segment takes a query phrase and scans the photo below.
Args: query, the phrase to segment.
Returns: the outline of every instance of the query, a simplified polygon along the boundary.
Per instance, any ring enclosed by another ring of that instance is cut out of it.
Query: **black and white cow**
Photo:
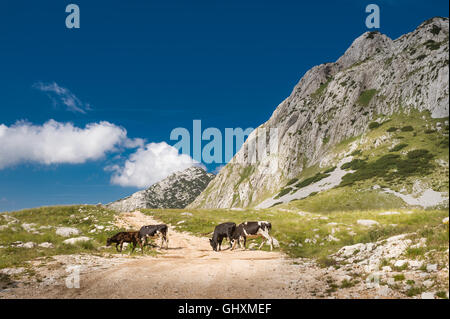
[[[273,250],[274,239],[269,233],[272,227],[271,223],[266,221],[247,221],[237,226],[232,238],[234,242],[233,245],[232,250],[235,248],[237,243],[239,243],[239,245],[242,249],[241,242],[242,238],[244,243],[242,248],[246,249],[246,242],[247,238],[252,238],[263,237],[263,241],[259,247],[259,250],[266,243],[270,243],[270,249]],[[278,243],[275,239],[275,244],[278,245]]]
[[[230,249],[232,246],[232,236],[235,231],[237,225],[233,222],[227,222],[218,225],[215,227],[212,239],[209,240],[210,244],[214,251],[220,251],[221,249],[221,245],[224,238],[228,239],[230,243]]]
[[[160,239],[161,237],[161,250],[163,247],[164,242],[165,244],[165,248],[168,249],[168,226],[165,224],[160,224],[156,225],[150,225],[142,226],[139,232],[139,236],[141,240],[141,241],[145,241],[145,245],[147,245],[147,239],[150,238],[155,239],[159,237]]]

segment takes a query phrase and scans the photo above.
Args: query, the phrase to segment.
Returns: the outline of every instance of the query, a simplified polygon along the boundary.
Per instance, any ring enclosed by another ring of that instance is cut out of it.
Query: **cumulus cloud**
[[[68,89],[60,86],[56,82],[50,83],[36,82],[38,83],[33,84],[34,88],[46,93],[52,101],[54,106],[63,105],[65,106],[67,110],[76,113],[80,113],[84,114],[91,109],[89,104],[83,102]]]
[[[127,133],[125,129],[105,121],[88,124],[83,128],[76,127],[71,123],[62,123],[50,120],[42,125],[35,125],[25,122],[19,122],[9,127],[0,123],[0,169],[17,164],[22,163],[33,162],[48,165],[53,164],[70,163],[72,164],[83,163],[89,160],[96,160],[102,158],[107,152],[119,150],[120,147],[135,147],[144,145],[143,140],[139,139],[132,140],[127,137]]]
[[[178,150],[164,142],[159,143],[150,143],[140,148],[127,159],[123,166],[111,166],[106,169],[114,171],[111,181],[114,184],[125,186],[132,186],[140,188],[145,188],[165,178],[174,172],[181,171],[195,165],[199,165],[199,163],[193,160],[190,156],[183,154],[179,154]]]

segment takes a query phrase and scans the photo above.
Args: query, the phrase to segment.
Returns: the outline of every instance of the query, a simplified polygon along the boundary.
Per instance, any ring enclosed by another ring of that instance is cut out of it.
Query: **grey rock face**
[[[332,147],[344,140],[364,133],[368,128],[368,124],[379,114],[390,115],[401,110],[405,112],[416,110],[423,111],[428,110],[433,118],[449,117],[449,29],[448,18],[433,18],[422,23],[417,29],[394,40],[377,32],[366,32],[356,39],[347,51],[336,62],[319,65],[309,70],[295,87],[290,96],[277,107],[270,119],[253,132],[233,159],[220,172],[207,188],[189,207],[222,208],[254,206],[269,197],[291,178],[298,176],[304,169],[321,161]],[[264,128],[278,128],[277,150],[276,154],[265,154],[255,162],[250,163],[247,150],[249,141],[260,135]]]
[[[184,208],[194,200],[207,186],[214,177],[212,173],[207,173],[203,168],[193,166],[183,171],[174,173],[163,180],[153,185],[147,189],[135,193],[128,197],[105,205],[109,208],[121,212],[126,212],[133,211],[137,209],[148,208]]]

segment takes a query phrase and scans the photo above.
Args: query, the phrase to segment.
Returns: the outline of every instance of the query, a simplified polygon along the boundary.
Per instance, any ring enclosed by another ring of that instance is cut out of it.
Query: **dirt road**
[[[220,252],[212,251],[207,238],[200,238],[184,233],[175,232],[172,227],[169,231],[169,250],[159,250],[162,254],[156,257],[147,257],[112,267],[108,270],[95,272],[84,275],[81,279],[80,289],[66,289],[62,288],[49,295],[53,297],[86,298],[278,298],[296,298],[295,290],[287,289],[291,281],[299,277],[295,267],[278,252],[227,250]],[[159,223],[150,217],[138,212],[119,215],[118,225],[137,230],[142,225]]]

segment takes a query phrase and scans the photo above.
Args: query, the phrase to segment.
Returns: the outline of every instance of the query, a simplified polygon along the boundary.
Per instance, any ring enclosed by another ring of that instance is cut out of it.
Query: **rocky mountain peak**
[[[197,166],[193,166],[182,171],[176,172],[159,182],[154,184],[145,190],[139,191],[126,198],[105,205],[111,209],[122,212],[126,212],[144,208],[184,208],[189,204],[204,190],[215,175],[207,172],[202,168]]]
[[[352,44],[346,51],[343,56],[338,59],[336,63],[341,67],[341,69],[349,67],[355,63],[363,61],[377,53],[383,53],[387,54],[391,53],[393,45],[393,41],[387,36],[377,31],[369,31],[371,32],[366,32],[354,40]]]

